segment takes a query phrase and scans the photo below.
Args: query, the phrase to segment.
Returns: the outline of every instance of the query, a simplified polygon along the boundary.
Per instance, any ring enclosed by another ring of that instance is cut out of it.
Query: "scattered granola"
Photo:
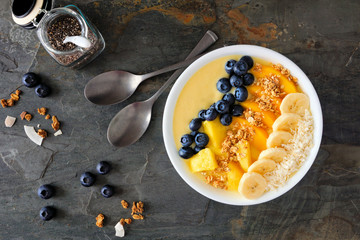
[[[20,114],[21,120],[22,120],[26,117],[24,116],[28,113],[25,111],[24,111]]]
[[[44,107],[40,107],[42,108],[38,108],[37,110],[40,115],[45,115],[47,111],[48,110]]]
[[[126,220],[125,218],[125,223],[127,224],[131,224],[132,223],[132,219],[131,218],[127,218]]]
[[[47,120],[51,118],[50,114],[47,114],[45,117],[46,121]]]
[[[124,209],[125,207],[125,209],[128,208],[129,204],[124,200],[122,200],[121,203]]]
[[[47,133],[46,130],[40,129],[39,129],[37,133],[39,133],[37,134],[43,138],[46,138],[47,137]]]
[[[13,101],[18,101],[19,99],[19,95],[13,93],[9,96],[11,96],[11,99],[15,100]]]
[[[100,213],[96,218],[96,226],[100,227],[101,229],[103,227],[104,215]]]
[[[144,216],[140,214],[135,214],[131,217],[134,217],[132,218],[136,220],[140,220],[144,219]]]
[[[125,219],[123,218],[121,218],[119,222],[120,222],[121,225],[125,225]]]
[[[140,201],[139,202],[135,203],[137,202],[133,202],[133,205],[131,211],[132,209],[131,215],[137,214],[139,214],[137,213],[142,214],[144,210],[143,206],[144,208],[144,204]]]
[[[32,115],[28,113],[26,113],[24,118],[28,121],[30,121],[32,119]]]
[[[295,83],[297,83],[298,79],[290,74],[290,71],[284,67],[280,64],[273,64],[272,67],[277,70],[281,72],[281,74],[283,74],[286,78],[287,76],[287,79]]]
[[[1,99],[0,102],[0,103],[4,109],[5,108],[7,107],[7,101],[5,99]]]
[[[52,128],[56,131],[59,130],[60,126],[60,122],[58,120],[56,116],[52,116],[52,119],[53,123],[51,124]]]
[[[21,94],[21,90],[17,89],[15,92],[15,94],[19,96]]]
[[[8,108],[9,107],[14,106],[15,102],[14,99],[11,98],[6,100]]]

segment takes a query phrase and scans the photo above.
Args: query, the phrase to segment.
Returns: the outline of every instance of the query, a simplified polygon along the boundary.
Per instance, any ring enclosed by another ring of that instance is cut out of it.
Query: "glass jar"
[[[63,66],[78,69],[84,66],[93,60],[102,52],[105,47],[105,43],[103,37],[97,29],[81,11],[77,6],[73,5],[51,9],[52,4],[52,0],[14,0],[12,8],[13,12],[13,18],[16,23],[28,29],[37,28],[37,35],[42,45],[45,49],[53,58],[58,63]],[[64,44],[63,42],[66,36],[81,36],[90,41],[90,47],[81,47],[71,43]],[[24,8],[24,2],[26,3]]]

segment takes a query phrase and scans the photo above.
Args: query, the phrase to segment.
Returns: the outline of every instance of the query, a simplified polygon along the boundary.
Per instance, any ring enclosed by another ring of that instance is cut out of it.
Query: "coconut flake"
[[[53,136],[57,136],[62,135],[62,131],[60,130],[59,130],[53,134],[55,135]]]
[[[125,231],[123,226],[119,221],[115,226],[115,232],[116,230],[115,236],[118,237],[124,237],[125,235]]]
[[[14,124],[16,120],[16,118],[11,116],[7,116],[5,120],[5,126],[8,127],[12,127]]]
[[[30,126],[24,125],[24,129],[26,134],[30,140],[31,140],[38,145],[41,146],[43,139],[42,137],[38,135],[33,126]]]

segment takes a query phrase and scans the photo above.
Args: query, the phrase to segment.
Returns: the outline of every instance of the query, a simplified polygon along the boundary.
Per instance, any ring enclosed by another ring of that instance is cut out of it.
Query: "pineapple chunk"
[[[223,126],[220,122],[218,118],[214,119],[216,120],[210,121],[203,121],[202,124],[204,131],[208,136],[209,137],[209,141],[208,146],[212,148],[218,154],[221,152],[222,144],[226,136],[226,134],[227,128]]]
[[[228,166],[230,170],[231,171],[227,172],[227,180],[228,178],[227,184],[228,190],[237,190],[238,188],[239,182],[243,174],[243,172],[238,162],[230,161],[232,162],[229,162]]]
[[[252,163],[251,153],[250,146],[249,142],[245,140],[242,140],[237,143],[238,150],[236,154],[237,154],[237,159],[238,159],[241,166],[244,171],[247,172],[248,169]]]
[[[218,167],[218,166],[217,162],[215,158],[215,154],[208,148],[205,148],[189,159],[189,166],[192,172],[197,172],[204,171],[213,170]]]

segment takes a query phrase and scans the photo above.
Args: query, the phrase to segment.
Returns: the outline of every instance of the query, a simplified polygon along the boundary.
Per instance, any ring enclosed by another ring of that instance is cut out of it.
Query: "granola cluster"
[[[283,74],[286,78],[287,76],[287,79],[295,83],[297,83],[298,79],[290,74],[290,71],[284,67],[280,64],[273,64],[272,67],[277,70],[281,72],[281,74]]]
[[[273,103],[273,100],[267,95],[262,95],[262,96],[255,99],[255,102],[258,103],[259,107],[262,111],[269,111],[274,113],[278,112],[278,111]]]
[[[58,120],[56,116],[52,116],[52,119],[53,123],[51,124],[52,128],[56,131],[59,130],[60,126],[60,122]]]
[[[244,116],[251,125],[258,127],[262,127],[264,126],[263,121],[264,116],[263,115],[261,112],[257,112],[253,111],[250,109],[246,109],[243,114],[244,114]]]
[[[206,172],[201,172],[201,174],[204,178],[206,183],[211,185],[217,188],[223,189],[227,189],[226,188],[227,177],[225,173],[225,168],[228,172],[229,170],[226,164],[228,164],[227,159],[223,158],[225,159],[217,159],[218,161],[222,166],[219,167],[214,170],[215,171],[210,172],[204,171]]]
[[[103,214],[100,213],[96,218],[96,226],[100,227],[101,229],[103,227],[103,223],[104,219],[105,218]]]
[[[127,209],[129,205],[125,200],[122,200],[121,203],[123,207],[123,208]]]
[[[283,86],[281,84],[278,76],[274,74],[269,74],[269,76],[261,78],[258,79],[255,84],[258,86],[264,87],[262,88],[264,89],[261,93],[261,94],[265,94],[270,96],[273,97],[281,97],[285,95],[285,94],[282,90]]]
[[[10,107],[14,106],[15,102],[19,101],[20,97],[18,96],[21,94],[21,90],[18,89],[14,92],[16,93],[11,93],[10,95],[10,99],[2,99],[0,100],[0,104],[1,104],[3,108]]]
[[[131,214],[133,218],[134,219],[138,220],[139,219],[144,219],[144,216],[142,214],[144,210],[144,204],[140,201],[138,202],[133,202],[133,205],[131,210],[132,210]]]
[[[37,133],[39,133],[37,134],[43,138],[46,138],[47,137],[47,133],[46,130],[40,129],[39,129]]]

